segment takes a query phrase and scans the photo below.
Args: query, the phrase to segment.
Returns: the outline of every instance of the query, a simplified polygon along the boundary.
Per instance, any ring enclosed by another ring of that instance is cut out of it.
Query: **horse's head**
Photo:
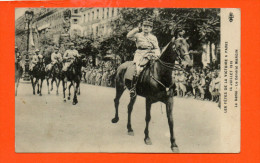
[[[181,61],[181,62],[186,68],[186,65],[192,66],[192,62],[189,55],[189,45],[186,40],[187,39],[181,38],[177,38],[179,39],[174,40],[174,43],[172,48],[175,48],[176,54],[177,52],[178,57]]]
[[[174,43],[176,51],[179,53],[180,57],[184,56],[189,54],[189,46],[186,40],[187,39],[181,38],[179,38],[175,40]]]

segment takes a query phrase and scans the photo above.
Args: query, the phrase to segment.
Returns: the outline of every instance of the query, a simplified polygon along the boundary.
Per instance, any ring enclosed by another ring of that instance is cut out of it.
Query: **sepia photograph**
[[[240,20],[240,9],[218,8],[107,8],[100,7],[87,8],[15,8],[15,153],[57,153],[62,152],[79,153],[240,153]]]

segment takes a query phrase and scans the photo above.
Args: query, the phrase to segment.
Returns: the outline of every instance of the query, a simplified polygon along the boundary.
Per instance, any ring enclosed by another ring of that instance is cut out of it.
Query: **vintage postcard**
[[[241,47],[240,43],[241,35],[241,11],[237,8],[101,8],[45,8],[15,8],[15,152],[20,153],[50,153],[54,152],[113,153],[240,153],[240,79]]]

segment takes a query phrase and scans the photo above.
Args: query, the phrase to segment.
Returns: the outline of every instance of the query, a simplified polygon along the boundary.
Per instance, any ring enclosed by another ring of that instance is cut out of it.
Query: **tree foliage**
[[[153,20],[154,26],[152,33],[158,38],[159,45],[161,48],[167,44],[172,38],[176,30],[181,28],[185,30],[186,32],[185,36],[189,38],[188,40],[191,45],[191,49],[196,50],[201,49],[203,43],[211,42],[212,43],[219,44],[220,40],[220,15],[219,17],[220,9],[190,9],[168,8],[160,8],[156,9],[152,8],[123,8],[120,12],[120,14],[118,18],[112,22],[113,32],[110,38],[101,43],[103,50],[110,49],[116,54],[127,59],[131,59],[134,52],[136,48],[133,41],[127,40],[126,35],[129,31],[135,27],[145,19],[149,18]]]

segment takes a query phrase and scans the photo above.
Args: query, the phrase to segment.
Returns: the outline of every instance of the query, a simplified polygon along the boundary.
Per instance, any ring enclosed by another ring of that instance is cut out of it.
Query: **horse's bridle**
[[[166,62],[162,61],[159,57],[157,60],[158,60],[160,64],[169,69],[173,71],[174,69],[179,70],[183,70],[182,68],[176,67],[177,66],[173,63]],[[151,78],[154,80],[166,89],[167,93],[174,85],[174,83],[173,83],[168,87],[165,86],[162,82],[157,79],[152,75],[151,74]],[[174,47],[174,50],[177,54],[177,58],[181,59],[180,56],[180,55],[176,47]]]
[[[175,69],[180,70],[180,68],[178,67],[176,67],[175,63],[171,63],[162,61],[159,57],[158,59],[159,63],[165,67],[169,69],[174,70]],[[177,49],[175,45],[174,50],[177,54],[177,57],[180,61],[181,59],[180,54]]]

